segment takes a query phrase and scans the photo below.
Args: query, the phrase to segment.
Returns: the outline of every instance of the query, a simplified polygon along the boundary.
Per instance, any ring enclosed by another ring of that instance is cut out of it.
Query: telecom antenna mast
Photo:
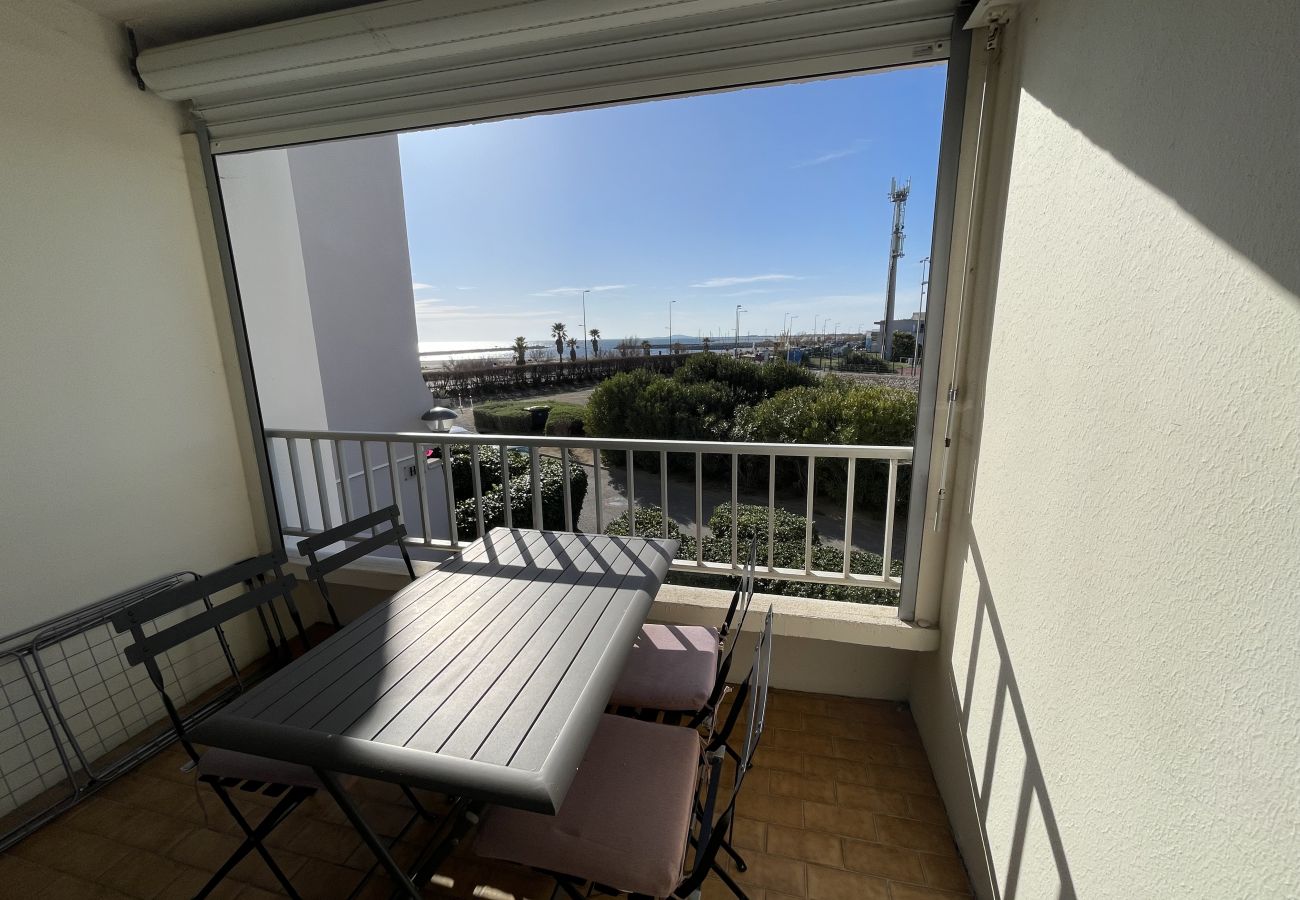
[[[881,332],[882,336],[882,358],[888,361],[892,360],[893,352],[893,328],[898,260],[903,254],[905,209],[910,190],[910,179],[902,186],[897,185],[896,179],[892,178],[889,198],[894,207],[894,211],[889,262],[885,317]]]

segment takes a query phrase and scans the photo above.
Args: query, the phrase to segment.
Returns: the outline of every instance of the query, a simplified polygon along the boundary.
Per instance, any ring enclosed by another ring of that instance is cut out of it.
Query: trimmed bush
[[[763,593],[847,602],[898,606],[898,592],[884,589],[808,583],[759,578],[755,589]],[[806,517],[784,510],[776,510],[772,562],[778,568],[803,569],[807,521]],[[743,562],[749,542],[756,534],[759,542],[759,566],[765,566],[767,559],[767,508],[741,504],[737,514],[738,560]],[[702,555],[705,562],[731,562],[731,504],[719,504],[707,519],[711,536],[704,538]],[[823,544],[815,528],[813,535],[813,569],[838,573],[843,567],[843,549]],[[735,585],[735,576],[682,573],[671,573],[672,583],[727,589]],[[637,535],[662,536],[663,511],[653,505],[636,509]],[[850,562],[851,572],[857,574],[881,574],[883,559],[879,554],[853,549]],[[690,560],[697,556],[694,537],[683,533],[679,525],[669,518],[669,536],[682,542],[676,558]],[[606,525],[605,534],[628,535],[628,515],[624,513]],[[891,561],[891,575],[901,578],[902,560]]]
[[[914,436],[917,413],[917,396],[909,390],[874,384],[856,384],[831,376],[815,387],[799,387],[783,391],[768,400],[738,412],[733,428],[734,440],[755,442],[849,444],[895,446],[909,446]],[[888,475],[888,463],[881,461],[859,461],[855,489],[855,503],[881,504]],[[848,460],[820,459],[817,465],[815,488],[820,495],[838,499],[845,498]],[[797,458],[778,459],[778,480],[797,487],[807,484],[807,463]],[[911,466],[899,468],[897,499],[905,504],[910,483]],[[755,472],[756,467],[766,468],[766,461],[747,461],[747,484],[766,474]]]
[[[525,528],[538,527],[557,530],[565,529],[563,470],[559,460],[543,456],[539,463],[542,521],[540,525],[533,524],[532,505],[532,478],[527,454],[511,451],[508,457],[510,468],[510,506],[513,526]],[[460,540],[470,540],[479,536],[473,488],[473,466],[468,448],[459,447],[452,450],[452,470],[453,490],[459,499],[456,505],[456,520]],[[503,525],[506,497],[502,484],[501,454],[499,448],[481,447],[479,468],[484,521],[487,529]],[[586,496],[588,476],[584,466],[570,466],[570,493],[573,522],[577,522]]]
[[[586,407],[578,404],[564,403],[551,403],[551,408],[542,433],[547,436],[564,437],[575,437],[584,435],[584,419]]]
[[[663,514],[661,508],[654,506],[637,506],[635,518],[637,537],[663,537]],[[675,558],[684,559],[695,559],[695,541],[693,537],[683,533],[678,523],[670,517],[668,521],[668,538],[680,541],[680,547]],[[606,524],[603,533],[608,535],[629,536],[628,514],[625,512]]]
[[[753,538],[757,537],[761,546],[766,547],[768,532],[768,511],[766,507],[741,504],[737,506],[737,531],[740,556],[744,556],[744,550]],[[779,543],[795,543],[801,550],[804,544],[807,521],[806,517],[779,508],[774,511],[773,521],[774,529],[774,542]],[[727,561],[730,558],[731,510],[730,504],[716,506],[707,522],[710,532],[717,538],[725,537],[727,541]],[[816,546],[820,541],[820,537],[814,525],[813,541]]]
[[[861,350],[851,350],[844,355],[842,361],[842,368],[847,371],[887,374],[892,374],[895,370],[890,364],[882,359],[879,355],[871,354]]]
[[[474,406],[474,418],[477,431],[505,434],[529,434],[534,432],[531,413],[524,407],[535,405],[532,401],[495,401]]]

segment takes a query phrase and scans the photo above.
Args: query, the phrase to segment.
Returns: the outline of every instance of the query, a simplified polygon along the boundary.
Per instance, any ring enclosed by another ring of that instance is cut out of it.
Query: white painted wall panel
[[[0,296],[0,467],[0,633],[18,629],[176,569],[211,570],[257,552],[254,525],[180,138],[181,121],[177,108],[137,89],[123,62],[127,54],[121,28],[60,0],[20,2],[0,4]]]
[[[1294,201],[1300,196],[1300,83],[1291,44],[1300,24],[1295,4],[1143,3],[1042,1],[1025,9],[1008,38],[1006,70],[1020,69],[1010,169],[994,301],[979,300],[953,501],[941,651],[917,664],[911,699],[964,852],[982,897],[1279,897],[1300,895],[1300,655],[1300,269]]]

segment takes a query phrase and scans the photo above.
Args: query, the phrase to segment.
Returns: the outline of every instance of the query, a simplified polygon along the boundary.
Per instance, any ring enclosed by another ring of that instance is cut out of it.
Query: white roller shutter
[[[140,54],[137,67],[148,88],[168,99],[190,102],[209,130],[215,151],[230,151],[473,120],[945,59],[956,0],[519,0],[488,5],[487,0],[394,0],[153,49]]]

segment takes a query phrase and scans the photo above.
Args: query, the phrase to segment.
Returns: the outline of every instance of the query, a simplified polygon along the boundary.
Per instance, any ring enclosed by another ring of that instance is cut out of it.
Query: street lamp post
[[[584,361],[589,360],[590,334],[587,327],[587,321],[585,303],[585,296],[589,293],[589,289],[583,289],[582,294],[583,335]]]
[[[673,349],[672,311],[673,304],[674,306],[677,301],[675,300],[670,300],[668,306],[668,345],[667,350],[671,356]]]
[[[736,310],[735,339],[734,358],[739,358],[739,323],[740,313],[744,311],[743,306],[737,303]]]
[[[918,302],[917,318],[914,324],[914,346],[913,367],[919,366],[921,357],[921,330],[924,319],[923,312],[928,283],[927,267],[931,259],[927,256],[919,261],[922,267],[922,277]]]

